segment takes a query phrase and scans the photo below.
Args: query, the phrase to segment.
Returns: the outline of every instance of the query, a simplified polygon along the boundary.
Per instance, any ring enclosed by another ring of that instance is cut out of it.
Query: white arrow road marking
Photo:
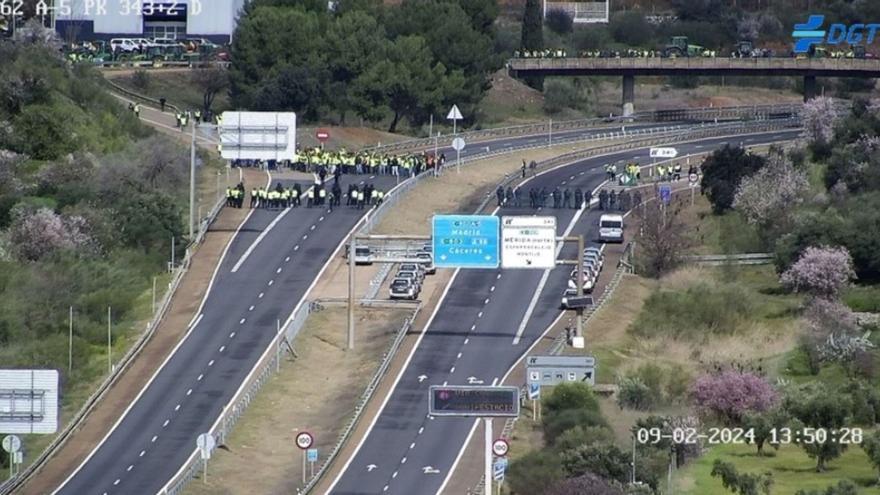
[[[374,464],[369,464],[367,467],[367,471],[370,472],[371,472],[376,469],[377,469],[378,466]]]
[[[483,384],[484,382],[485,381],[475,378],[477,377],[472,376],[467,379],[469,384]]]
[[[425,374],[421,375],[418,378],[419,383],[421,383],[428,378],[427,375],[423,375]]]
[[[439,474],[440,470],[435,468],[431,466],[425,466],[421,469],[423,470],[423,474]]]

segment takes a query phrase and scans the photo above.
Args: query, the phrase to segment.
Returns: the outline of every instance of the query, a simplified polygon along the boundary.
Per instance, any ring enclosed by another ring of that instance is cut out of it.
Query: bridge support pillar
[[[816,76],[804,76],[804,103],[817,96],[817,87]]]
[[[634,112],[634,75],[623,75],[623,94],[622,98],[623,110],[623,116],[626,117],[631,116]]]

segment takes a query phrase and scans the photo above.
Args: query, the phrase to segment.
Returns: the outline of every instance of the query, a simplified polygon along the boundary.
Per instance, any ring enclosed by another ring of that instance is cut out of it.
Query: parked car
[[[177,46],[182,46],[181,42],[175,39],[169,38],[153,38],[152,43],[156,46],[166,47]]]
[[[436,273],[436,268],[433,261],[433,255],[427,252],[422,252],[415,254],[418,261],[423,267],[426,274],[430,275]]]
[[[111,48],[114,52],[121,53],[133,53],[139,50],[139,45],[133,39],[125,38],[114,38],[116,39],[111,39],[110,44]]]
[[[401,279],[407,279],[412,281],[419,291],[421,288],[421,278],[418,272],[412,271],[399,271],[394,278]]]
[[[418,292],[415,285],[409,279],[397,279],[392,280],[389,291],[389,295],[391,299],[400,299],[413,300],[418,297]]]
[[[411,271],[415,272],[419,275],[420,281],[424,279],[425,274],[424,269],[420,264],[416,263],[404,263],[400,265],[399,271]]]
[[[591,294],[593,290],[595,283],[595,279],[591,278],[585,278],[583,285],[583,294]],[[568,284],[568,289],[574,290],[574,294],[576,294],[577,288],[576,281],[573,279],[569,279]]]
[[[600,248],[591,246],[586,248],[583,253],[584,257],[591,256],[597,257],[601,265],[604,263],[604,254]]]

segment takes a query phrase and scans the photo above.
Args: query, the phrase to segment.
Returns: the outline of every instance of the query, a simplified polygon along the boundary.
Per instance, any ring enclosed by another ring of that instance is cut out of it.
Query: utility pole
[[[189,239],[192,243],[194,239],[195,209],[195,172],[196,150],[196,133],[197,121],[192,122],[191,142],[190,167],[189,212]]]
[[[69,374],[72,373],[72,357],[73,335],[73,307],[72,304],[69,308]]]
[[[108,357],[108,373],[112,373],[112,338],[111,315],[111,308],[112,307],[108,306],[107,311],[107,335]]]
[[[347,350],[354,350],[354,321],[355,287],[355,268],[356,246],[356,235],[353,233],[350,240],[349,247],[349,264],[348,317]]]

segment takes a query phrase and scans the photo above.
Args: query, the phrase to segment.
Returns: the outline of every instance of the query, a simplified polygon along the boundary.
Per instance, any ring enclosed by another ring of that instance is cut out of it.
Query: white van
[[[599,224],[599,242],[611,242],[622,243],[624,239],[623,228],[624,230],[624,220],[622,215],[618,214],[605,214],[600,217]]]

